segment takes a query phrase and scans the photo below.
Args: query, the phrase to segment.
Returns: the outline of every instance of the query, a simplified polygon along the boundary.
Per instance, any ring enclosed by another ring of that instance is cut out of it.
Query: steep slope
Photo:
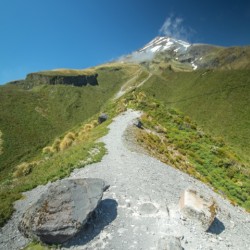
[[[55,71],[33,74],[28,76],[26,81],[23,81],[5,85],[0,87],[0,130],[2,131],[3,149],[3,153],[0,157],[0,170],[4,172],[5,168],[7,172],[15,166],[18,162],[26,160],[32,157],[39,150],[65,131],[85,120],[99,111],[106,101],[116,93],[124,82],[128,80],[131,76],[140,66],[126,65],[109,65],[91,69],[97,75],[98,85],[90,85],[79,87],[74,87],[63,84],[55,84],[48,75],[59,77],[66,77],[69,82],[73,84],[72,80],[77,71],[73,72]]]
[[[249,98],[250,90],[250,75],[248,70],[214,71],[199,71],[192,72],[178,72],[166,71],[159,75],[153,77],[141,87],[148,94],[162,101],[170,107],[176,108],[193,119],[208,132],[216,136],[226,139],[242,158],[250,163],[249,152],[250,146],[249,142],[250,134],[250,125],[249,121],[250,113],[250,102]]]

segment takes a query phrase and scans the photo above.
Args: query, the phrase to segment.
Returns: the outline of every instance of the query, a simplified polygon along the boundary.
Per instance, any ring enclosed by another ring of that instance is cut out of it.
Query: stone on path
[[[214,220],[216,216],[217,210],[217,205],[215,201],[212,197],[207,196],[193,189],[186,189],[182,195],[181,196],[179,203],[179,207],[182,215],[186,218],[188,218],[195,222],[196,222],[201,225],[204,230],[207,231]]]
[[[180,239],[173,236],[166,236],[162,238],[158,241],[158,245],[157,250],[183,250],[182,246],[181,245]]]
[[[143,128],[143,124],[140,119],[136,119],[134,122],[134,125],[139,128],[142,129]]]
[[[107,186],[103,180],[99,179],[67,179],[58,181],[51,184],[46,193],[42,194],[38,201],[25,212],[18,226],[19,230],[27,237],[51,244],[55,244],[62,243],[73,237],[77,233],[79,232],[86,223],[92,212],[93,212],[100,202],[104,191],[106,190]]]
[[[104,113],[100,114],[102,115],[99,115],[98,119],[98,123],[100,124],[104,122],[108,119],[108,115]]]

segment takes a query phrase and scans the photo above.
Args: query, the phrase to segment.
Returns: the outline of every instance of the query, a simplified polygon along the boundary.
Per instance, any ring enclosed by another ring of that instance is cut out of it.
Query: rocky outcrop
[[[39,200],[25,212],[19,224],[18,229],[27,237],[41,241],[50,244],[55,244],[62,243],[73,237],[77,233],[79,232],[86,223],[91,214],[95,209],[101,200],[103,193],[107,187],[104,181],[100,179],[93,179],[67,179],[55,182],[50,185],[47,192],[41,195]]]
[[[92,85],[98,85],[98,81],[97,80],[98,74],[88,75],[68,75],[58,74],[58,75],[53,73],[49,74],[43,73],[30,73],[32,74],[28,74],[25,80],[26,84],[31,86],[38,85],[46,84],[53,85],[60,84],[77,86],[79,87],[87,85],[87,84]]]
[[[200,225],[206,231],[207,231],[214,220],[217,212],[217,206],[215,201],[213,198],[203,194],[193,189],[186,189],[182,195],[179,202],[179,207],[181,212],[184,217],[192,220]]]

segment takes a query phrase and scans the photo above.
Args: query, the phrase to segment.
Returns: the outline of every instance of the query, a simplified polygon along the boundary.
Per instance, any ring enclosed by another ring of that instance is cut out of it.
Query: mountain
[[[146,129],[134,135],[134,139],[151,155],[205,182],[234,203],[250,210],[249,180],[250,164],[249,150],[250,126],[249,120],[250,114],[249,96],[250,90],[250,47],[224,47],[202,44],[194,44],[168,37],[157,37],[142,48],[113,62],[82,70],[61,69],[27,74],[26,79],[9,83],[0,87],[0,191],[1,201],[0,208],[0,224],[4,224],[13,212],[13,202],[21,197],[21,192],[29,190],[39,185],[67,176],[75,168],[99,160],[105,152],[104,146],[94,142],[107,132],[107,126],[113,117],[129,108],[141,110],[145,113],[141,118]],[[97,121],[98,114],[107,113],[109,122],[99,125]],[[95,156],[90,152],[101,152]]]
[[[204,44],[191,44],[187,42],[169,37],[157,37],[142,48],[125,57],[120,58],[121,61],[137,62],[147,64],[149,64],[151,68],[164,69],[170,67],[176,71],[190,71],[198,69],[250,69],[249,57],[250,57],[250,46],[242,47],[229,47],[229,48]]]
[[[241,156],[249,161],[249,157],[247,151],[250,148],[249,139],[250,134],[248,117],[250,113],[248,97],[250,92],[250,80],[249,76],[250,64],[250,46],[240,47],[223,47],[204,44],[191,44],[183,41],[168,37],[157,37],[142,48],[125,57],[121,58],[120,61],[125,62],[137,62],[151,72],[153,76],[141,87],[146,93],[164,102],[170,107],[176,108],[188,115],[209,132],[217,136],[222,136]]]

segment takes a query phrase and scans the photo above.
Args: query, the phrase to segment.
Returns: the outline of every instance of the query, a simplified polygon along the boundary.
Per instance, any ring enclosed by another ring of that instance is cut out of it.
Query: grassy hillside
[[[153,67],[146,65],[145,69],[138,65],[118,63],[107,64],[85,70],[71,70],[63,69],[39,73],[48,76],[72,76],[84,74],[98,74],[98,85],[78,87],[63,84],[57,85],[42,84],[38,82],[33,85],[29,83],[29,88],[25,85],[25,81],[15,84],[8,84],[0,87],[0,196],[1,200],[0,209],[0,224],[4,223],[9,217],[13,210],[12,205],[15,200],[21,197],[21,192],[28,190],[36,186],[68,175],[73,168],[84,166],[93,149],[97,148],[100,153],[90,161],[98,161],[105,151],[102,145],[98,145],[93,142],[106,132],[106,125],[95,127],[97,115],[105,106],[109,110],[111,118],[115,113],[124,111],[129,107],[141,109],[146,112],[143,121],[152,134],[138,134],[137,138],[152,154],[165,162],[177,167],[206,182],[225,194],[233,201],[249,209],[249,186],[247,182],[249,175],[250,157],[248,153],[250,149],[250,103],[249,99],[250,89],[250,75],[249,70],[200,70],[189,72],[179,72],[179,70],[189,70],[186,65],[178,65],[174,62],[166,62]],[[112,99],[120,89],[127,94],[116,101]],[[82,126],[91,116],[92,120],[86,125]]]
[[[99,111],[106,101],[113,96],[128,79],[138,70],[138,66],[131,65],[127,66],[121,65],[110,64],[105,66],[91,69],[98,74],[98,81],[99,85],[94,86],[75,87],[63,85],[44,85],[36,86],[29,90],[25,90],[22,84],[8,84],[0,87],[0,129],[2,133],[1,137],[3,141],[2,148],[3,153],[0,157],[1,181],[5,176],[15,165],[32,157],[52,140],[67,130],[90,117]],[[73,73],[67,71],[65,74]],[[65,73],[61,70],[60,74]],[[56,74],[53,70],[52,74]]]
[[[245,161],[250,162],[249,149],[250,151],[250,101],[249,97],[250,91],[250,74],[249,70],[223,70],[218,71],[214,70],[187,72],[173,72],[170,70],[164,72],[160,75],[151,77],[149,81],[145,83],[142,89],[148,94],[164,102],[169,107],[175,108],[183,112],[188,115],[208,132],[214,135],[225,139]]]
[[[121,87],[125,83],[138,72],[139,65],[111,64],[106,65],[86,70],[89,72],[98,74],[98,85],[94,86],[77,87],[66,85],[51,85],[47,84],[43,85],[39,83],[28,90],[23,81],[15,84],[9,84],[0,87],[0,184],[0,226],[11,216],[13,209],[13,202],[21,197],[21,192],[32,189],[38,185],[46,183],[67,176],[75,167],[82,167],[87,164],[100,160],[105,151],[103,146],[94,141],[107,132],[106,123],[99,126],[96,120],[98,114],[103,107],[108,103],[112,103],[112,99],[114,95]],[[79,73],[71,70],[60,70],[60,75],[78,74]],[[50,75],[50,72],[43,72],[42,74]],[[52,75],[57,74],[53,70]]]
[[[237,204],[245,208],[250,212],[250,185],[249,180],[250,174],[250,170],[242,161],[235,151],[221,138],[217,138],[207,133],[189,117],[173,109],[166,106],[163,102],[148,96],[143,92],[137,90],[127,94],[126,98],[120,101],[124,106],[145,111],[141,119],[144,129],[134,131],[138,142],[153,156],[168,164],[185,172],[213,187],[215,191],[228,198],[233,204]]]

